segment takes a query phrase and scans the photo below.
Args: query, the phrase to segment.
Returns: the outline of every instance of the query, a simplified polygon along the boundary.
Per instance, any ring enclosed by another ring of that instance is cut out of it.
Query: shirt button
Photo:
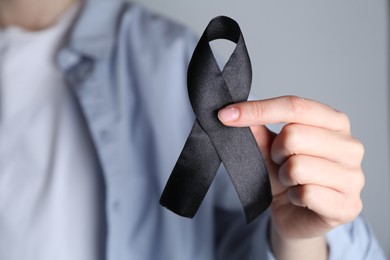
[[[65,69],[67,69],[79,62],[80,58],[81,57],[77,54],[69,50],[64,50],[59,53],[58,59],[60,66],[64,68]]]

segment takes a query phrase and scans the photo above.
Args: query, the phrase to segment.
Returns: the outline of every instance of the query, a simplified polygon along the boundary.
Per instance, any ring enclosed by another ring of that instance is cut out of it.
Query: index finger
[[[227,126],[240,127],[284,123],[295,123],[309,125],[336,131],[350,132],[350,125],[348,117],[344,114],[326,105],[315,101],[294,96],[283,96],[275,98],[263,100],[251,101],[243,102],[230,105],[222,109],[218,112],[218,116],[221,122]]]

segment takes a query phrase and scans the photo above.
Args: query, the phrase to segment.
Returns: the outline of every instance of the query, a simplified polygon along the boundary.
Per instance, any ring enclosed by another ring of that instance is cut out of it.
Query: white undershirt
[[[86,128],[74,99],[55,63],[55,54],[77,11],[77,6],[72,6],[52,28],[37,32],[29,32],[12,26],[0,32],[0,259],[15,260],[28,259],[51,260],[99,260],[98,253],[99,211],[98,200],[99,186],[98,169],[90,138],[87,134]]]

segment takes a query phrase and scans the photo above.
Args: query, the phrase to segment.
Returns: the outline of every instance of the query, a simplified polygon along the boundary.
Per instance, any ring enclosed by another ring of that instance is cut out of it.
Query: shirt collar
[[[66,49],[73,51],[83,56],[87,56],[93,59],[99,59],[108,57],[112,49],[116,37],[114,36],[117,32],[117,26],[119,14],[125,9],[125,2],[121,0],[87,0],[84,1],[78,18],[75,23],[74,27],[69,36],[69,40],[65,48]]]

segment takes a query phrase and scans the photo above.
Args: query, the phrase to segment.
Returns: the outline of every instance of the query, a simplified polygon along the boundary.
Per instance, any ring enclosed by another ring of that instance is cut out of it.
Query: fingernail
[[[220,121],[225,122],[225,123],[234,121],[238,119],[240,115],[240,110],[234,107],[227,107],[222,109],[218,111],[218,117]]]

